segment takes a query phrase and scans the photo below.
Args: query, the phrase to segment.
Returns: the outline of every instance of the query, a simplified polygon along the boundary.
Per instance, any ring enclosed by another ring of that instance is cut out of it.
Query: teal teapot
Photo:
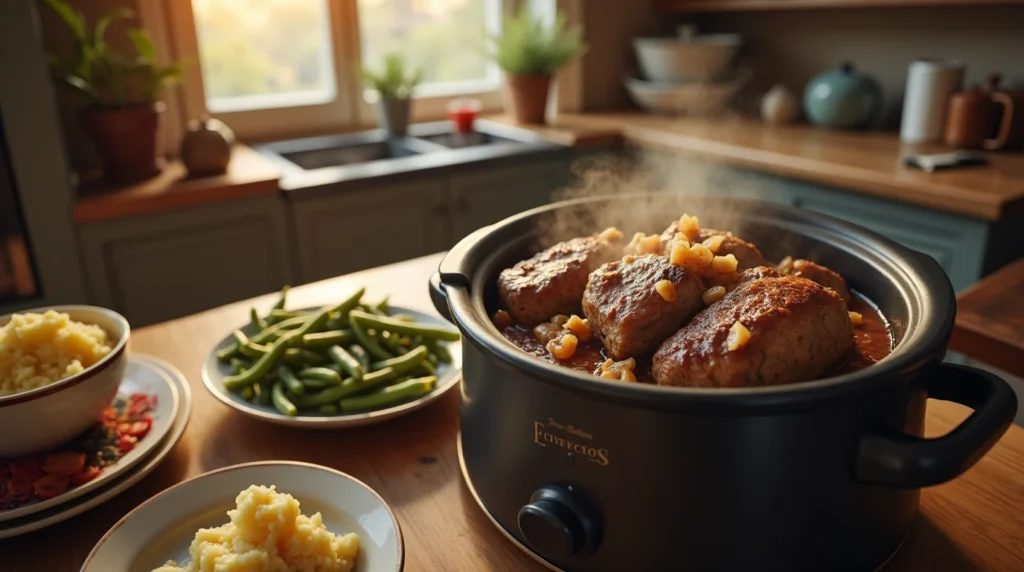
[[[822,127],[844,129],[865,127],[882,109],[883,97],[881,89],[876,81],[869,76],[857,73],[851,63],[845,62],[836,69],[819,75],[809,82],[805,88],[803,100],[806,115],[812,123]]]

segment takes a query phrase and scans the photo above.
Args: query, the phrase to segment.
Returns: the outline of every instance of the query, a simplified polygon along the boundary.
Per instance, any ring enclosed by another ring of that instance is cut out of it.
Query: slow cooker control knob
[[[549,485],[540,488],[530,497],[530,502],[521,508],[518,514],[518,523],[520,531],[529,546],[541,555],[550,559],[559,560],[574,556],[584,556],[594,551],[600,539],[600,521],[596,513],[578,492],[569,487]]]

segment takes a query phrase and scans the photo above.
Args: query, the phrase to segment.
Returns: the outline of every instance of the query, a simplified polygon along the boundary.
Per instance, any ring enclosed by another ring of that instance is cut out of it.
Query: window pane
[[[326,103],[335,99],[336,90],[327,0],[192,0],[207,109],[217,112]]]
[[[483,55],[487,32],[496,29],[500,20],[501,6],[500,0],[358,0],[362,61],[369,67],[379,66],[385,54],[395,52],[402,54],[409,63],[423,68],[423,88],[420,92],[456,86],[455,82],[470,82],[486,89],[482,84],[488,81],[495,85],[498,77],[497,70]]]

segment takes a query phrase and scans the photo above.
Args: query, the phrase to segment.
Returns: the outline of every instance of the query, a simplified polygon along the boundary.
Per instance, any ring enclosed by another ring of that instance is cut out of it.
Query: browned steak
[[[501,272],[498,279],[498,287],[503,306],[518,324],[532,326],[549,319],[556,314],[580,313],[581,301],[589,274],[601,265],[619,257],[621,246],[608,240],[596,237],[583,237],[561,242]]]
[[[808,260],[798,259],[793,262],[793,268],[789,275],[805,278],[815,282],[838,293],[849,306],[853,301],[852,296],[843,277],[834,271],[824,266]]]
[[[732,254],[737,258],[739,271],[768,264],[759,249],[753,244],[743,240],[729,232],[702,228],[694,238],[688,239],[691,243],[704,242],[715,236],[723,236],[722,242],[713,253],[722,256]],[[672,222],[661,235],[661,240],[666,257],[671,254],[671,241],[679,233],[676,222]]]
[[[809,280],[780,274],[767,268],[756,268],[742,273],[745,279],[721,300],[699,313],[688,324],[662,343],[654,355],[652,373],[659,385],[707,387],[737,387],[782,384],[816,379],[845,358],[854,348],[854,332],[845,304],[839,295]],[[751,335],[745,345],[730,350],[730,331],[738,320]]]
[[[700,278],[679,266],[672,265],[664,256],[646,254],[606,264],[591,274],[583,299],[583,309],[593,334],[602,341],[608,354],[616,360],[620,360],[650,354],[664,338],[679,329],[691,315],[703,307],[701,296],[705,288]],[[661,281],[668,281],[671,286],[664,285],[664,296],[655,287]]]

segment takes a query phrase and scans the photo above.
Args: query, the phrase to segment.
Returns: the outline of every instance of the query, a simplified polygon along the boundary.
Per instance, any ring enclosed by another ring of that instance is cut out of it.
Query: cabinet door
[[[435,180],[354,191],[338,189],[336,193],[307,199],[296,198],[292,201],[291,210],[296,237],[301,279],[309,282],[433,253],[443,250],[447,224],[443,209],[444,181],[439,178]]]
[[[118,310],[136,327],[175,318],[276,290],[293,279],[283,204],[277,196],[236,201],[166,214],[137,217],[86,225],[79,229],[85,267],[94,303]]]
[[[526,210],[547,204],[551,201],[553,192],[567,184],[570,174],[569,162],[566,157],[519,165],[482,170],[452,176],[450,182],[452,217],[452,233],[448,241],[448,248],[475,230]]]

